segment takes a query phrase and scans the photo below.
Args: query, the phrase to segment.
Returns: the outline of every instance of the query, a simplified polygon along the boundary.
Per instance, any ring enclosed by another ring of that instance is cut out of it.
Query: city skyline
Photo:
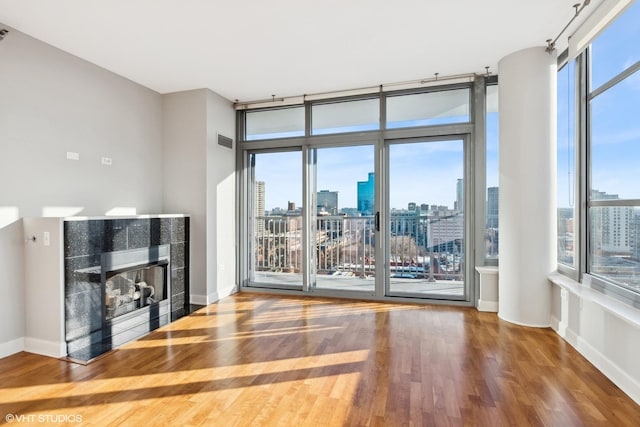
[[[463,174],[463,149],[461,140],[422,143],[417,154],[414,144],[392,144],[392,163],[390,167],[390,178],[393,191],[390,192],[390,207],[398,209],[405,208],[411,202],[432,204],[453,207],[457,197],[457,181]],[[322,190],[337,191],[340,195],[338,209],[347,208],[357,208],[357,181],[365,181],[374,168],[374,152],[373,145],[341,147],[317,149],[316,192]],[[278,208],[285,209],[289,201],[295,202],[296,206],[302,206],[302,192],[301,179],[293,179],[297,176],[302,177],[302,154],[299,150],[292,152],[264,153],[257,154],[255,180],[265,182],[265,209],[269,211]],[[415,179],[415,173],[422,171],[426,175],[425,179]],[[424,198],[420,192],[427,192]]]

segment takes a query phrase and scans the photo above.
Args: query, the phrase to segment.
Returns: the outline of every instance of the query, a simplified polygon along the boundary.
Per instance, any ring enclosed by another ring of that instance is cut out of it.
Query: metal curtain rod
[[[585,0],[582,4],[578,3],[574,4],[573,7],[575,10],[575,14],[571,19],[560,32],[554,40],[548,39],[547,42],[547,46],[546,51],[550,53],[555,49],[555,45],[556,43],[562,35],[569,27],[585,8],[590,4],[591,0]]]
[[[336,98],[353,95],[384,92],[385,90],[393,90],[394,87],[404,87],[409,86],[420,87],[421,85],[434,84],[443,85],[449,82],[462,79],[469,79],[473,78],[478,74],[472,73],[446,76],[442,77],[438,73],[434,73],[434,77],[430,78],[402,82],[390,83],[374,86],[363,87],[339,91],[322,92],[297,96],[283,97],[277,97],[274,95],[270,98],[247,101],[240,101],[236,99],[234,104],[237,109],[247,109],[249,105],[271,104],[278,102],[285,104],[289,103],[297,103],[301,104],[308,100]],[[490,75],[488,67],[484,67],[487,70],[485,75]]]

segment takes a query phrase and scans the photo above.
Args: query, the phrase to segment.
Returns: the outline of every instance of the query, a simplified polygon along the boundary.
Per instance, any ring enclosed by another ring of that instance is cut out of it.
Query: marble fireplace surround
[[[24,250],[24,335],[15,346],[18,351],[25,351],[57,358],[66,357],[85,362],[120,343],[141,336],[157,326],[162,316],[169,322],[189,313],[192,307],[190,303],[189,275],[190,219],[187,215],[161,214],[113,217],[55,217],[23,218]],[[134,321],[134,332],[104,340],[91,311],[95,309],[102,313],[104,296],[94,291],[102,286],[102,254],[117,253],[133,254],[141,252],[151,252],[164,246],[169,299],[164,305],[164,312],[160,312],[160,306],[147,309],[147,325]]]
[[[126,342],[137,338],[160,326],[185,315],[189,312],[189,217],[162,215],[113,218],[66,218],[63,225],[64,259],[64,310],[65,340],[69,359],[88,361]],[[154,262],[158,253],[169,261],[167,276],[169,294],[168,300],[107,321],[104,317],[104,259],[116,256],[127,263],[128,257],[139,258],[140,253],[150,253],[151,260],[130,259],[138,263]]]

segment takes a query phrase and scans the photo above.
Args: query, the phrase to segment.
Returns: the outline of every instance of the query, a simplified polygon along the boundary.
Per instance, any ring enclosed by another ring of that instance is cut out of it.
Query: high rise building
[[[632,258],[640,261],[640,211],[634,209],[633,216],[631,222],[631,228],[630,232],[632,251]]]
[[[464,215],[449,211],[447,215],[430,215],[428,224],[428,246],[437,251],[456,251],[455,247],[462,252],[461,244],[464,234]]]
[[[495,229],[499,228],[499,187],[487,187],[487,203],[486,224],[487,229]]]
[[[558,254],[558,261],[572,265],[574,262],[574,209],[570,207],[557,208],[557,216]]]
[[[336,191],[322,190],[317,193],[317,198],[316,202],[317,208],[317,212],[326,212],[332,215],[337,215],[338,211],[338,192]]]
[[[590,211],[591,225],[590,246],[592,255],[601,256],[631,255],[632,250],[631,233],[633,213],[633,207],[619,206],[604,206],[595,208]],[[591,190],[591,200],[616,200],[620,198],[617,194],[610,194],[596,190]]]
[[[256,218],[255,225],[257,234],[260,235],[264,233],[265,223],[264,225],[265,207],[265,181],[256,181],[254,188],[254,217]]]
[[[357,181],[357,204],[358,212],[363,215],[373,215],[375,205],[374,202],[375,180],[375,175],[372,171],[368,175],[368,181]]]
[[[456,204],[455,209],[461,212],[465,211],[464,210],[464,183],[463,179],[457,179],[456,188]]]

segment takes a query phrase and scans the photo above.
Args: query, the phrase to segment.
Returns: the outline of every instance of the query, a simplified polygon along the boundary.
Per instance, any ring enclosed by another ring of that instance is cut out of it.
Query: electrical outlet
[[[112,165],[112,158],[108,157],[102,157],[101,159],[101,163],[102,165],[106,165],[108,166]]]
[[[69,160],[79,160],[79,153],[75,152],[66,152],[66,158]]]

